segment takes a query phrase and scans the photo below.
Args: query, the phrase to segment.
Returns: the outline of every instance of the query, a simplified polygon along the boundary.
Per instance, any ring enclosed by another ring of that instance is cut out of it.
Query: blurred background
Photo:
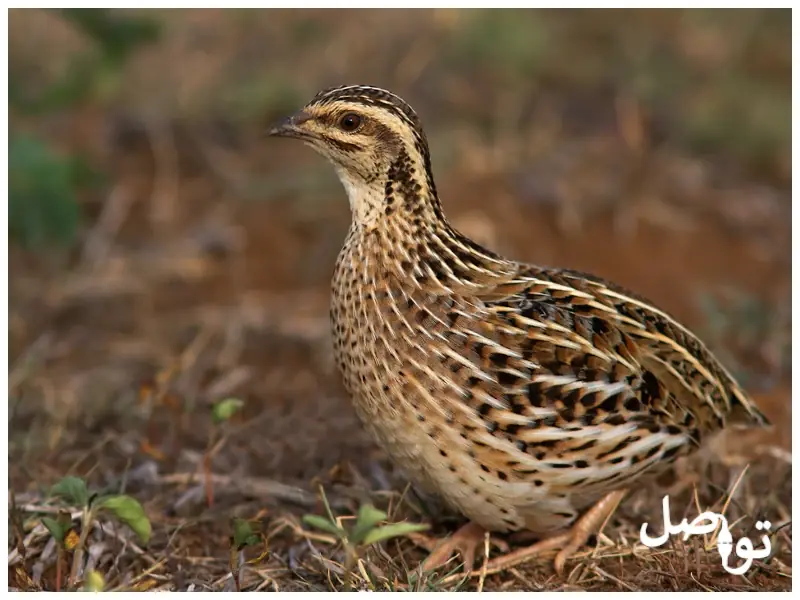
[[[640,292],[694,329],[742,381],[781,428],[775,444],[790,448],[790,42],[790,10],[583,11],[393,10],[114,10],[13,10],[9,11],[10,483],[17,493],[32,493],[70,472],[107,484],[129,471],[131,486],[163,491],[171,474],[197,471],[213,426],[209,408],[224,397],[245,403],[210,463],[213,473],[258,476],[303,487],[345,461],[373,469],[369,449],[334,370],[328,332],[329,280],[349,222],[347,199],[330,165],[303,145],[264,139],[267,124],[298,108],[323,87],[356,82],[386,87],[406,99],[419,114],[429,136],[438,191],[454,225],[487,246],[521,260],[588,271]],[[140,495],[149,512],[178,511],[175,495]]]

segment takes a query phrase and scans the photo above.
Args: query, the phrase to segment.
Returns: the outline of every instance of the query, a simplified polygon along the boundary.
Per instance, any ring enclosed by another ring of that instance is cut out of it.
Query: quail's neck
[[[409,154],[401,153],[386,172],[368,185],[358,184],[339,173],[344,186],[347,191],[352,211],[352,223],[348,244],[352,245],[351,251],[368,256],[373,263],[382,266],[399,277],[446,292],[490,284],[495,280],[505,279],[517,269],[515,264],[482,247],[454,229],[447,220],[438,197],[429,165],[422,161],[415,161]]]

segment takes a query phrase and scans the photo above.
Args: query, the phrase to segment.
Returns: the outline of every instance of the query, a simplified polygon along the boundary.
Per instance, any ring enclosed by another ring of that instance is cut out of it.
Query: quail
[[[425,569],[440,568],[459,550],[469,569],[486,532],[530,532],[541,541],[489,561],[488,569],[500,569],[545,552],[556,551],[555,570],[562,572],[566,560],[583,546],[636,482],[664,471],[676,459],[696,451],[703,439],[731,424],[766,426],[769,422],[727,370],[689,329],[645,298],[601,278],[573,270],[525,264],[496,254],[460,233],[448,221],[437,193],[426,136],[416,112],[403,100],[385,89],[363,85],[347,85],[321,91],[303,108],[270,129],[269,135],[300,139],[330,161],[346,191],[353,219],[334,269],[330,315],[335,357],[346,389],[366,430],[417,487],[438,497],[470,521],[427,556]]]

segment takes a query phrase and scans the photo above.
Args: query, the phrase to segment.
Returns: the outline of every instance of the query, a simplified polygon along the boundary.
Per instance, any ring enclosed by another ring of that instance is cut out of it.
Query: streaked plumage
[[[302,139],[332,161],[347,191],[354,218],[333,275],[331,315],[335,354],[347,389],[366,428],[416,485],[441,497],[480,527],[494,531],[530,531],[544,536],[566,530],[582,512],[612,491],[626,489],[641,476],[657,474],[679,456],[694,451],[705,437],[733,421],[762,426],[767,421],[728,372],[687,328],[643,298],[603,279],[570,270],[539,267],[500,257],[450,227],[437,197],[426,138],[416,114],[404,101],[387,91],[369,86],[345,86],[321,92],[300,112],[271,133]]]

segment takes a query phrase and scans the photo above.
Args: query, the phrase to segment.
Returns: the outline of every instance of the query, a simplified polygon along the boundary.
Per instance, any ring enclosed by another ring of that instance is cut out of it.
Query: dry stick
[[[223,434],[220,439],[214,442],[217,430],[215,426],[211,431],[207,448],[203,455],[202,461],[204,481],[204,486],[206,494],[207,504],[210,509],[213,505],[214,497],[212,478],[212,459],[222,448],[225,444],[228,438],[228,434]]]
[[[63,510],[57,506],[38,505],[36,504],[28,503],[17,507],[21,512],[32,513],[57,514]],[[36,533],[43,534],[47,533],[47,529],[42,525],[36,527],[31,534]],[[81,511],[77,511],[71,514],[72,519],[78,518],[82,513]]]
[[[366,565],[365,561],[359,558],[357,562],[357,567],[361,576],[371,589],[371,591],[376,591],[374,585],[367,572]]]
[[[131,580],[128,585],[131,586],[136,584],[144,578],[144,577],[151,576],[154,571],[162,566],[168,561],[164,558],[153,564],[148,568],[140,574],[135,576]],[[123,585],[122,584],[112,589],[108,589],[109,592],[118,591],[122,590]]]
[[[255,496],[270,496],[277,499],[291,502],[306,507],[314,507],[317,498],[309,492],[301,488],[292,486],[268,479],[249,477],[240,477],[211,474],[210,479],[215,486],[230,487],[242,493]],[[197,481],[197,473],[176,473],[159,477],[159,482],[169,484],[190,484]]]
[[[204,486],[206,496],[206,500],[208,508],[213,508],[214,498],[211,467],[212,455],[213,448],[212,445],[214,433],[212,429],[212,434],[209,440],[209,447],[203,455],[202,462]],[[224,437],[217,446],[221,447]]]
[[[616,583],[618,585],[627,589],[630,591],[638,591],[634,588],[620,579],[610,574],[603,570],[597,565],[592,566],[592,570],[597,574]]]
[[[724,503],[720,514],[724,516],[736,490],[740,483],[749,466],[749,464],[743,468],[729,493],[725,502]],[[716,528],[710,542],[712,547],[716,545],[717,538],[722,524],[721,521]]]
[[[490,554],[490,535],[488,531],[484,531],[484,557],[480,573],[477,590],[478,592],[482,592],[484,587],[485,581],[487,574],[488,562]]]
[[[10,397],[15,393],[16,389],[28,376],[28,366],[35,360],[37,356],[53,339],[53,333],[47,332],[39,336],[25,351],[15,362],[9,370],[8,393]]]
[[[235,585],[236,591],[241,592],[243,573],[245,563],[244,556],[244,550],[236,549],[235,542],[231,537],[230,559],[229,557],[230,573]]]
[[[163,227],[174,220],[179,189],[179,172],[177,151],[173,129],[169,123],[163,124],[156,119],[148,118],[144,123],[151,145],[154,157],[155,173],[154,177],[150,211],[150,222],[158,230],[163,230]]]
[[[10,505],[10,520],[15,544],[15,548],[24,561],[26,558],[26,551],[24,543],[24,531],[21,518],[21,512],[16,504],[16,500],[14,492],[9,489]]]
[[[353,571],[356,566],[358,559],[355,548],[348,542],[345,546],[344,581],[344,591],[348,592],[352,591],[352,585]]]
[[[62,543],[57,542],[56,570],[56,587],[55,591],[60,593],[61,589],[62,571],[63,556],[64,552]]]
[[[699,581],[695,578],[694,574],[690,572],[689,575],[692,580],[705,591],[710,592],[716,591],[704,585]]]
[[[69,578],[69,586],[73,587],[76,581],[83,562],[84,549],[92,523],[93,517],[93,511],[87,507],[84,509],[81,527],[82,527],[78,543],[74,551],[72,565]]]
[[[83,248],[81,260],[94,266],[99,263],[103,255],[107,254],[113,239],[127,218],[134,201],[134,196],[123,183],[117,183],[110,193],[96,224],[89,234]]]
[[[532,582],[521,574],[517,568],[512,567],[507,571],[519,581],[530,588],[524,591],[530,591],[539,590],[543,589],[541,585]]]

